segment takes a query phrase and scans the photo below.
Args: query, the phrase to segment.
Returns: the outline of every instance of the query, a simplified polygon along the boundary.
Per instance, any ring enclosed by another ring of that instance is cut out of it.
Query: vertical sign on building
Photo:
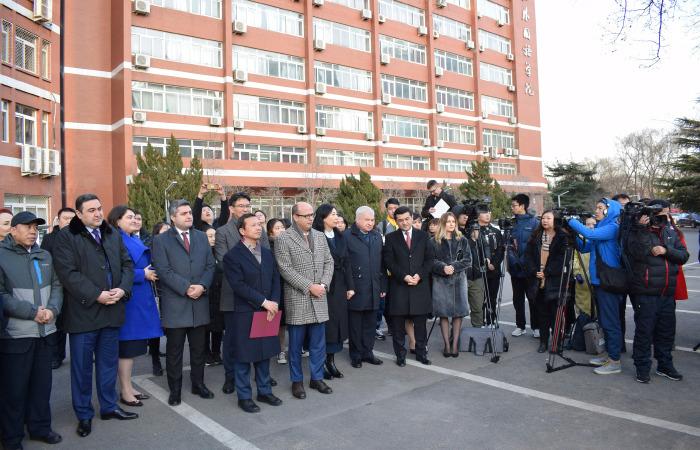
[[[523,22],[523,34],[524,42],[522,52],[525,57],[525,73],[527,78],[525,83],[524,90],[525,93],[530,96],[534,96],[535,94],[531,81],[532,71],[531,59],[534,51],[531,45],[531,35],[529,27],[530,16],[528,0],[522,0],[522,13],[521,18]]]

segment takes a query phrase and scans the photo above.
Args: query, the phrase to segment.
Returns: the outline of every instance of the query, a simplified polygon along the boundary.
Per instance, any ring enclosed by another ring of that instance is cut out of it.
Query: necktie
[[[182,232],[182,235],[185,249],[189,254],[190,250],[190,243],[188,237],[188,232]]]
[[[407,231],[405,233],[405,238],[407,246],[410,250],[411,246],[411,240],[410,233],[411,232]]]
[[[100,245],[102,244],[99,230],[97,229],[93,229],[92,234],[96,242]]]

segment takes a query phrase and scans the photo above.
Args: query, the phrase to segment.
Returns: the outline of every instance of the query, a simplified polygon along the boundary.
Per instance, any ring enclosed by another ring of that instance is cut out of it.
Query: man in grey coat
[[[306,395],[303,384],[303,374],[301,364],[302,345],[308,334],[309,344],[311,381],[309,387],[325,394],[330,394],[333,390],[323,382],[323,367],[326,355],[324,322],[329,318],[328,312],[327,293],[333,276],[334,262],[324,234],[312,228],[314,212],[310,204],[301,202],[292,207],[293,225],[279,236],[275,242],[275,255],[281,276],[284,281],[284,307],[289,336],[289,364],[293,395],[302,400]]]
[[[206,399],[214,398],[213,394],[204,384],[205,342],[206,325],[210,322],[208,289],[212,282],[215,268],[215,262],[206,234],[193,228],[193,218],[191,206],[186,200],[176,200],[171,203],[169,210],[172,226],[170,230],[155,237],[153,241],[152,261],[159,278],[160,300],[162,323],[167,338],[166,351],[166,370],[170,392],[169,405],[175,406],[181,403],[182,371],[182,363],[185,338],[189,341],[192,393]]]

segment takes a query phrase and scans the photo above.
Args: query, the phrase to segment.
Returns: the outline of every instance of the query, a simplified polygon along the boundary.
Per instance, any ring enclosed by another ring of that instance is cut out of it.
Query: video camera
[[[583,223],[587,219],[594,216],[591,212],[574,208],[569,208],[566,207],[562,208],[554,208],[552,211],[554,216],[555,224],[564,228],[569,229],[568,220],[575,219]]]
[[[465,228],[469,230],[478,230],[479,226],[477,221],[480,210],[489,210],[492,202],[491,198],[487,196],[480,199],[466,199],[462,201],[462,205],[456,207],[456,215],[465,214],[468,216],[467,223]]]
[[[667,221],[667,217],[664,215],[659,215],[664,208],[660,205],[648,205],[642,202],[629,202],[624,207],[622,214],[622,218],[621,222],[624,223],[637,224],[639,220],[642,216],[648,216],[650,219],[650,224],[658,226],[663,224]]]

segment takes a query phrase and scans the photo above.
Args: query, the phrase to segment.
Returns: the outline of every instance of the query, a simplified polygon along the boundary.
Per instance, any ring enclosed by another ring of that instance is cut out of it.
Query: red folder
[[[278,312],[274,317],[272,321],[267,321],[267,311],[260,311],[258,312],[254,312],[249,338],[257,338],[277,336],[279,331],[281,316],[281,312]]]

